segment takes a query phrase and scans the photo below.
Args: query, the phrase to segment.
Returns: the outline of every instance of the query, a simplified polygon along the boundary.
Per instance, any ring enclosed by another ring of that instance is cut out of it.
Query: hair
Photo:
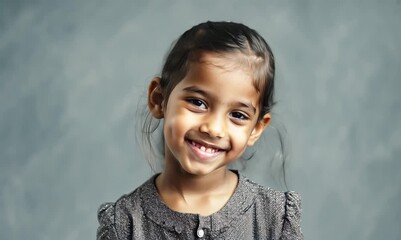
[[[272,108],[275,104],[274,97],[274,89],[275,63],[273,54],[271,49],[265,40],[254,30],[240,23],[228,22],[214,22],[208,21],[194,26],[181,35],[167,55],[160,77],[160,87],[165,100],[163,104],[167,104],[169,96],[174,88],[187,74],[191,63],[200,61],[201,55],[205,53],[212,53],[217,54],[223,58],[233,56],[233,61],[243,67],[250,71],[253,77],[253,83],[260,96],[260,109],[259,120],[267,113],[270,113]],[[147,149],[145,154],[153,171],[156,171],[156,166],[150,155],[154,155],[152,139],[151,134],[154,133],[160,124],[160,120],[153,119],[148,110],[142,126],[142,141]],[[281,148],[283,150],[282,141],[282,135],[279,133]],[[283,171],[285,179],[284,160],[283,160]],[[162,134],[161,142],[165,142]],[[165,147],[162,147],[162,155]]]

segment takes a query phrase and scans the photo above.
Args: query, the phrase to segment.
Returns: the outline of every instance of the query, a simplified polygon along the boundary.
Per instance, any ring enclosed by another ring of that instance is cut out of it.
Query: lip
[[[226,151],[225,150],[218,147],[217,146],[202,142],[195,141],[188,139],[186,141],[187,144],[194,154],[197,157],[203,161],[206,161],[211,160],[224,153]]]

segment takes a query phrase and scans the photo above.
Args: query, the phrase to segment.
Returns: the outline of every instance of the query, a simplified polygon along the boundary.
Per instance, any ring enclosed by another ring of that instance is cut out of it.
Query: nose
[[[200,131],[207,134],[212,137],[219,138],[224,138],[226,135],[226,124],[224,115],[215,113],[216,114],[211,114],[204,119],[200,127]]]

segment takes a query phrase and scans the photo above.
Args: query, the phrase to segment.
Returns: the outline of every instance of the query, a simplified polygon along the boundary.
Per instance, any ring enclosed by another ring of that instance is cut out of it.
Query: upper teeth
[[[212,148],[208,148],[199,144],[198,144],[193,141],[192,140],[192,145],[196,146],[202,151],[209,153],[213,153],[219,150]]]

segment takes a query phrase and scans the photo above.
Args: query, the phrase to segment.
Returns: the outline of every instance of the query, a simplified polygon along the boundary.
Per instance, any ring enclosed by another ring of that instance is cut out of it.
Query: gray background
[[[97,226],[96,211],[100,203],[114,200],[135,188],[152,174],[144,158],[135,136],[136,124],[148,81],[159,72],[165,54],[173,40],[194,24],[207,20],[229,20],[243,22],[259,31],[270,43],[277,58],[277,106],[274,112],[275,126],[288,131],[289,146],[288,178],[289,188],[301,192],[303,201],[303,230],[306,239],[401,239],[401,173],[401,110],[401,4],[400,0],[376,1],[106,1],[42,1],[0,1],[0,239],[94,239]],[[279,188],[265,156],[274,155],[274,147],[266,147],[247,164],[246,175],[263,184]],[[272,127],[267,133],[263,143],[275,147]]]

